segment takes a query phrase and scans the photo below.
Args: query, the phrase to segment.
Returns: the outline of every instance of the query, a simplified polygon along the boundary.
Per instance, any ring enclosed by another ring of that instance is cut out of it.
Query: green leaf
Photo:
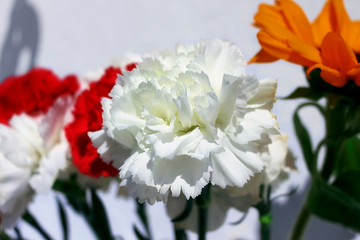
[[[342,224],[355,230],[360,232],[360,202],[338,187],[326,184],[318,175],[313,175],[313,182],[308,195],[307,201],[307,205],[310,211],[316,215],[324,219]],[[349,179],[340,180],[342,185],[344,182],[349,183]],[[357,180],[352,182],[358,183],[357,179],[354,180]],[[349,188],[353,188],[352,184]]]
[[[352,171],[360,171],[360,163],[359,159],[360,153],[360,141],[358,137],[353,137],[348,139],[344,142],[344,143],[340,159],[338,161],[336,167],[336,171],[337,175],[340,175],[345,172]]]
[[[33,228],[37,230],[42,237],[47,240],[54,239],[50,237],[38,222],[29,211],[26,211],[24,215],[22,216],[23,220],[33,227]]]
[[[333,185],[337,187],[350,196],[360,204],[360,182],[358,181],[360,174],[360,170],[353,170],[342,173],[341,176],[340,174],[336,180]]]
[[[347,128],[351,131],[358,130],[360,127],[360,106],[356,103],[352,102],[347,104],[351,106],[349,106],[349,109],[346,115]]]
[[[314,166],[313,161],[313,154],[312,143],[308,132],[306,128],[302,122],[298,113],[300,109],[301,105],[300,105],[294,114],[293,119],[294,126],[297,137],[300,144],[305,161],[310,172],[312,172],[315,170],[313,166]]]
[[[296,90],[286,97],[282,98],[285,99],[294,99],[303,98],[316,101],[323,97],[323,94],[322,94],[318,92],[313,90],[313,89],[305,87],[300,87],[296,89]]]
[[[57,196],[56,198],[58,209],[59,214],[61,222],[61,223],[63,234],[63,238],[64,240],[68,240],[69,238],[68,225],[66,213],[64,208],[59,198]]]
[[[91,194],[92,206],[93,226],[97,225],[98,232],[100,239],[113,239],[113,238],[107,216],[106,211],[103,204],[101,200],[98,196],[95,190],[91,189]]]

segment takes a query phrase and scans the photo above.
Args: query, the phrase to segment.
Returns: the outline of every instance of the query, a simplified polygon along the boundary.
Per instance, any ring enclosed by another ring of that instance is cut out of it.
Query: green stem
[[[201,195],[196,198],[196,203],[198,207],[198,239],[201,240],[206,240],[207,225],[208,213],[208,207],[210,203],[211,199],[210,198],[210,184],[207,185],[207,186],[203,188]]]
[[[272,220],[271,209],[271,204],[272,202],[270,198],[272,189],[271,186],[267,186],[263,184],[263,185],[260,186],[260,193],[259,197],[263,200],[254,207],[258,210],[259,213],[260,231],[261,240],[270,240],[271,238],[271,224]]]
[[[199,224],[198,229],[199,233],[198,239],[200,240],[204,240],[206,239],[207,225],[207,207],[199,207]]]
[[[270,217],[271,219],[271,217],[269,214],[268,216],[260,216],[260,230],[261,240],[270,240],[271,236],[271,223],[267,221],[263,221],[262,217],[263,218],[269,218],[269,215]]]
[[[306,229],[308,223],[311,216],[311,214],[309,210],[306,205],[307,204],[304,204],[296,221],[292,232],[290,236],[290,240],[298,240],[302,239]]]
[[[178,240],[187,240],[187,236],[185,230],[183,229],[178,229],[174,227],[175,239]]]

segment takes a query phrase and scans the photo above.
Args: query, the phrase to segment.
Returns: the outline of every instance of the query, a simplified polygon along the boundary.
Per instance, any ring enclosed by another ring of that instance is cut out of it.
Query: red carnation
[[[53,104],[57,98],[75,94],[75,92],[79,89],[79,85],[76,76],[69,76],[61,80],[53,73],[46,69],[36,68],[21,76],[14,76],[6,78],[0,85],[0,123],[7,124],[13,115],[18,114],[25,113],[32,116],[36,116],[40,114],[45,114]]]
[[[89,131],[96,131],[102,129],[102,114],[101,97],[108,97],[109,93],[115,84],[118,74],[122,74],[120,68],[109,67],[99,81],[91,83],[89,89],[83,91],[79,97],[77,98],[73,112],[74,120],[65,127],[66,136],[70,144],[73,162],[80,172],[89,176],[95,177],[104,176],[116,176],[118,173],[118,169],[114,168],[113,166],[102,161],[97,151],[93,146],[88,134]],[[125,69],[129,71],[136,67],[136,64],[128,64]]]

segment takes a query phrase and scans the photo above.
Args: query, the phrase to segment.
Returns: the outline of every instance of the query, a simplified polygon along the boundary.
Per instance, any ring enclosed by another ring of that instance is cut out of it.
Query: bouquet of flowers
[[[147,205],[163,202],[170,220],[173,224],[175,239],[188,239],[187,231],[196,232],[199,240],[206,239],[206,233],[221,227],[230,208],[238,210],[244,216],[235,224],[240,224],[251,207],[258,211],[261,239],[271,239],[272,203],[280,197],[293,195],[296,189],[286,194],[274,196],[273,192],[296,168],[293,156],[287,145],[288,134],[281,133],[276,116],[272,113],[278,81],[272,78],[260,79],[246,70],[247,64],[272,62],[281,59],[304,66],[308,86],[298,88],[281,101],[304,98],[308,101],[298,106],[293,117],[294,128],[312,181],[306,200],[292,231],[291,239],[301,239],[312,214],[355,230],[360,231],[360,204],[359,185],[356,180],[360,170],[358,160],[360,146],[359,103],[360,70],[359,55],[360,23],[350,19],[341,0],[328,0],[316,20],[311,24],[302,10],[293,0],[277,0],[272,4],[260,4],[253,24],[260,29],[257,36],[262,49],[248,62],[237,45],[221,39],[204,40],[191,44],[179,44],[175,48],[123,59],[114,62],[106,68],[85,76],[71,75],[61,79],[49,69],[35,68],[23,75],[7,77],[0,85],[0,239],[24,239],[17,225],[20,218],[26,221],[46,239],[54,239],[38,222],[27,208],[35,195],[55,191],[73,211],[80,215],[98,239],[115,239],[108,220],[106,211],[97,191],[109,189],[109,184],[116,183],[121,196],[134,198],[137,207],[136,212],[143,225],[141,230],[134,225],[136,239],[153,239],[146,210]],[[325,137],[313,147],[309,131],[298,113],[305,107],[315,107],[325,119]],[[69,226],[64,202],[57,198],[64,239],[69,239]],[[325,153],[323,162],[320,152],[324,147]],[[8,232],[14,228],[14,236]]]

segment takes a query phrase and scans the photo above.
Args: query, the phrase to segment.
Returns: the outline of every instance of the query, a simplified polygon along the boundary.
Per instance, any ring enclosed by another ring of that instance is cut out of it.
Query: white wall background
[[[274,2],[270,0],[200,0],[196,1],[186,0],[167,1],[161,0],[73,0],[0,0],[0,61],[17,67],[13,70],[17,75],[29,69],[31,50],[25,48],[20,53],[19,61],[10,62],[14,53],[5,43],[9,41],[16,45],[23,36],[16,32],[9,37],[10,30],[16,21],[25,26],[27,34],[36,34],[36,23],[39,29],[38,44],[35,60],[35,65],[49,68],[61,76],[72,73],[81,75],[88,71],[107,66],[112,58],[131,52],[140,54],[155,50],[171,48],[177,43],[190,43],[206,38],[222,38],[232,41],[241,47],[246,58],[250,59],[259,49],[256,37],[257,30],[251,26],[253,16],[260,2]],[[286,239],[302,202],[306,185],[307,174],[292,126],[292,113],[300,101],[285,101],[279,100],[272,111],[277,115],[281,130],[289,135],[289,145],[297,158],[298,173],[293,174],[290,180],[279,189],[278,193],[288,192],[289,187],[300,185],[298,193],[289,199],[282,199],[274,207],[274,218],[273,239]],[[280,61],[272,64],[250,65],[247,72],[256,74],[258,78],[273,77],[278,79],[278,96],[285,96],[299,86],[307,84],[301,67]],[[107,208],[113,232],[127,239],[135,239],[132,229],[132,224],[137,222],[133,201],[115,197],[116,185],[109,192],[101,195]],[[252,210],[244,223],[235,227],[228,224],[241,218],[241,213],[231,210],[223,227],[216,231],[208,234],[208,239],[258,239],[257,212]],[[57,239],[61,239],[61,232],[53,193],[47,196],[37,196],[29,207],[49,233]],[[351,239],[356,237],[350,230],[313,218],[305,239]],[[156,240],[173,239],[172,227],[166,215],[163,204],[159,203],[149,208],[149,215],[153,232]],[[68,207],[71,239],[95,239],[82,219],[75,214]],[[302,116],[306,117],[315,142],[321,138],[323,133],[323,123],[315,111],[302,111]],[[297,0],[312,21],[320,10],[325,0]],[[360,0],[345,0],[346,7],[353,18],[360,18]],[[25,1],[35,14],[35,21],[28,21],[20,8],[16,9],[15,5]],[[26,239],[42,239],[26,223],[20,222],[19,226]],[[8,69],[3,67],[0,71],[0,75]],[[190,236],[195,239],[195,235]]]

